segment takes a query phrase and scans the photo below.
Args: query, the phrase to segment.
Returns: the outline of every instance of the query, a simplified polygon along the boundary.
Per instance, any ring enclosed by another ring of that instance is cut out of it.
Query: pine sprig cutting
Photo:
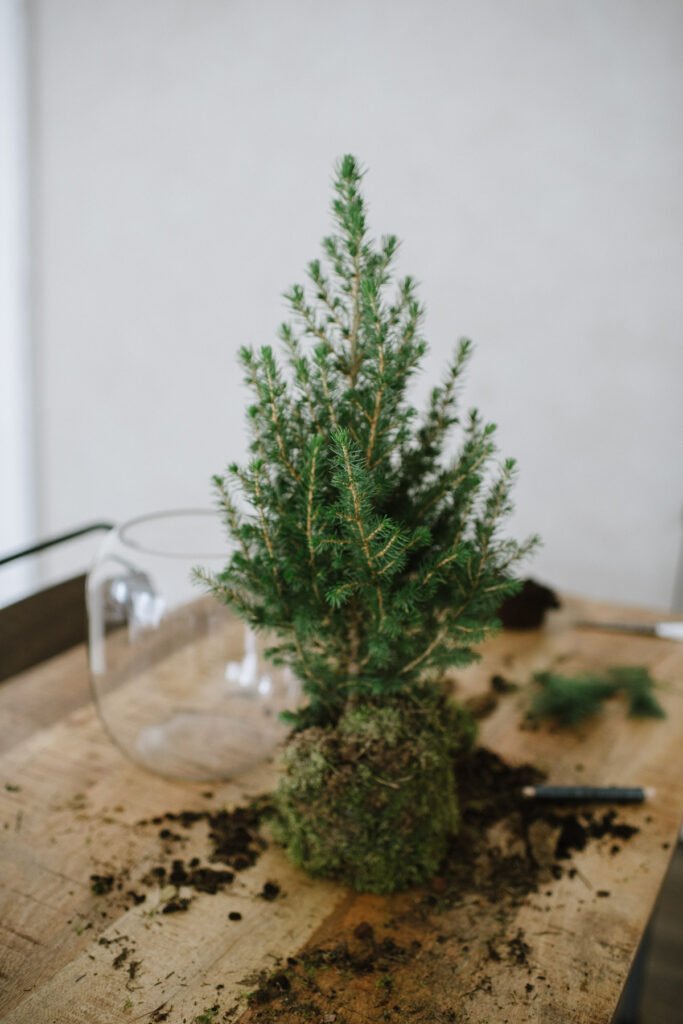
[[[522,544],[499,536],[500,523],[509,512],[515,462],[508,460],[496,469],[495,428],[472,410],[461,426],[458,408],[459,386],[472,350],[469,341],[460,341],[442,384],[434,389],[422,419],[408,400],[408,386],[427,349],[420,331],[424,315],[412,277],[391,281],[398,243],[393,234],[372,242],[361,187],[363,173],[353,156],[346,156],[337,164],[332,209],[336,232],[323,240],[323,259],[308,263],[309,288],[295,284],[285,295],[293,320],[280,328],[284,365],[269,346],[241,349],[240,358],[254,402],[249,408],[251,461],[214,478],[215,493],[233,549],[225,569],[214,576],[198,570],[197,577],[255,628],[269,630],[276,639],[269,653],[275,662],[289,664],[303,681],[309,707],[291,717],[297,726],[334,723],[347,705],[365,697],[418,692],[425,674],[474,660],[474,648],[496,625],[496,610],[515,587],[514,566],[535,545],[535,537]],[[462,431],[459,451],[448,458],[447,446],[454,428]]]

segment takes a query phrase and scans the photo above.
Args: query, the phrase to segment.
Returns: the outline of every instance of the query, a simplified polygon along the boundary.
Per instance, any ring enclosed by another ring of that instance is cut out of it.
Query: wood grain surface
[[[666,871],[683,813],[683,645],[650,639],[578,631],[571,624],[578,617],[643,618],[639,612],[569,599],[540,632],[502,634],[486,645],[481,663],[457,674],[457,691],[463,698],[487,691],[491,675],[498,671],[521,686],[503,697],[481,725],[481,742],[512,763],[532,762],[556,782],[655,786],[658,794],[647,806],[619,809],[619,819],[640,829],[615,855],[609,840],[593,842],[572,857],[573,871],[544,879],[538,890],[504,907],[475,892],[447,907],[429,890],[386,898],[358,895],[333,883],[313,880],[291,866],[274,844],[221,893],[195,895],[186,913],[160,914],[164,894],[141,882],[162,857],[172,856],[149,819],[188,809],[205,810],[237,805],[272,788],[276,768],[268,763],[228,784],[179,784],[144,772],[125,759],[103,732],[89,698],[85,652],[79,647],[0,686],[0,840],[2,844],[2,894],[0,898],[0,1013],[7,1024],[84,1024],[166,1020],[169,1024],[284,1020],[348,1024],[380,1021],[597,1023],[609,1021]],[[564,670],[646,664],[660,684],[659,696],[669,716],[663,721],[628,719],[620,703],[611,701],[602,716],[577,732],[521,729],[531,673],[552,666]],[[301,971],[301,950],[332,951],[343,937],[352,953],[358,924],[371,925],[377,943],[390,939],[388,965],[353,976],[346,970]],[[274,972],[284,986],[311,993],[288,1011],[279,997],[264,1005],[249,1005],[249,993]],[[176,857],[207,859],[208,838],[202,822],[187,831]],[[109,894],[93,893],[91,874],[112,875],[117,883]],[[275,881],[281,891],[272,902],[260,896],[266,881]],[[146,892],[145,902],[132,906],[127,890]]]

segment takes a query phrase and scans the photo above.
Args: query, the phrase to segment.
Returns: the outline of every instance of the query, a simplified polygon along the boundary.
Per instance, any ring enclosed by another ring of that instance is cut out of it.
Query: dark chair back
[[[0,682],[85,641],[87,633],[87,622],[85,592],[85,573],[42,589],[31,595],[0,609]],[[111,523],[98,522],[49,538],[0,558],[0,572],[3,566],[35,555],[44,550],[63,544],[92,532],[112,529]]]

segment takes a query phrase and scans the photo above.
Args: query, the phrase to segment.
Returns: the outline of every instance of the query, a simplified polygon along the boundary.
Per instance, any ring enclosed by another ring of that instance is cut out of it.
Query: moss
[[[455,752],[472,744],[475,732],[471,718],[435,688],[420,692],[418,700],[404,698],[378,704],[368,702],[347,708],[335,727],[306,729],[294,735],[285,750],[282,776],[275,795],[274,835],[283,843],[292,861],[314,875],[341,879],[360,891],[387,893],[425,881],[435,873],[446,851],[448,840],[457,831],[459,818],[453,762]]]
[[[204,1010],[204,1011],[194,1018],[193,1024],[213,1024],[216,1020],[220,1008],[216,1003],[215,1005]]]

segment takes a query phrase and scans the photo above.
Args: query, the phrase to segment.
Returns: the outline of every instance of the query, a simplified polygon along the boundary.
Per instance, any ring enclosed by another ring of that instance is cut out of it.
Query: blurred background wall
[[[33,399],[30,334],[29,245],[29,184],[26,9],[19,0],[0,0],[0,556],[10,548],[29,543],[35,533],[37,519],[35,506],[32,416]],[[0,606],[6,594],[10,598],[31,585],[31,567],[24,561],[0,569]]]
[[[288,0],[30,0],[26,9],[30,142],[31,337],[33,373],[35,530],[45,534],[93,518],[121,518],[158,508],[208,504],[210,474],[245,452],[244,393],[235,357],[240,344],[270,342],[285,311],[280,293],[301,274],[329,226],[330,177],[334,159],[350,150],[366,163],[372,229],[403,238],[402,268],[421,280],[431,354],[415,395],[425,395],[461,334],[474,338],[476,350],[464,399],[499,424],[502,451],[517,456],[521,467],[511,530],[541,532],[545,544],[529,571],[552,584],[594,596],[668,606],[680,544],[683,485],[682,202],[683,5],[677,0],[455,0],[348,0],[343,4]],[[5,549],[15,541],[5,525]]]

